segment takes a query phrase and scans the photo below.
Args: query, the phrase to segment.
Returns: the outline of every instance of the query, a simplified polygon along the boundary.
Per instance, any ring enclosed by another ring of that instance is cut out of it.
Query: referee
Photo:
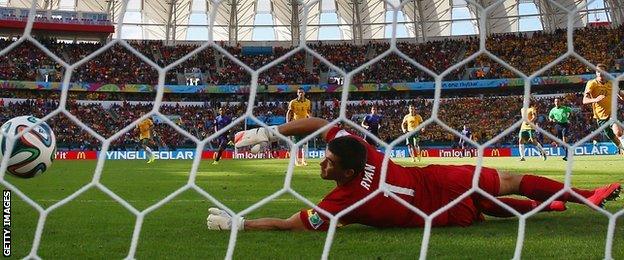
[[[555,98],[554,103],[555,107],[552,108],[549,113],[549,120],[555,123],[555,127],[557,132],[556,136],[560,139],[565,143],[567,143],[567,136],[569,129],[569,120],[571,112],[572,111],[570,107],[562,105],[560,98]],[[566,147],[563,147],[565,153],[563,159],[565,161],[567,161],[567,156],[568,152]]]

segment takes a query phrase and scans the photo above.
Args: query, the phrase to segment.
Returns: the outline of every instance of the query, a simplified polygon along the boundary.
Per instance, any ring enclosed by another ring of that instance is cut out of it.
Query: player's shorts
[[[419,134],[418,132],[415,132],[406,139],[406,145],[411,146],[419,146],[420,139]]]
[[[416,190],[417,194],[416,198],[421,198],[415,205],[427,213],[431,213],[446,205],[472,188],[472,180],[476,167],[471,165],[430,165],[420,169],[423,170],[421,188]],[[474,201],[485,199],[482,195],[473,193],[434,219],[433,226],[468,226],[476,222],[481,222],[484,218]],[[482,167],[479,182],[479,187],[486,192],[494,196],[498,196],[500,189],[500,180],[497,170],[490,168]]]
[[[556,123],[555,126],[555,128],[557,132],[557,137],[561,139],[562,139],[567,136],[569,129],[570,124],[568,123]]]
[[[140,144],[145,145],[149,145],[151,142],[152,138],[150,137],[140,137]]]
[[[377,144],[375,140],[371,137],[369,135],[365,135],[364,138],[366,142],[374,146],[378,145]],[[378,132],[374,131],[376,132],[371,131],[370,133],[374,135],[375,136],[379,137]]]
[[[294,143],[297,143],[302,140],[307,136],[304,135],[296,135],[298,136],[293,136],[292,139]]]
[[[524,130],[520,130],[519,135],[520,140],[534,140],[534,139],[536,136],[536,131],[533,129],[526,129]]]
[[[464,146],[465,148],[466,142],[464,139],[460,138],[458,142],[459,148],[460,146],[463,150]]]
[[[219,148],[224,149],[226,146],[228,142],[229,138],[227,133],[225,133],[221,135],[217,138],[217,140]]]
[[[617,137],[613,131],[612,126],[614,124],[611,124],[609,125],[603,129],[603,134],[607,136],[609,139],[613,139]],[[608,118],[604,119],[596,119],[598,127],[603,126],[601,125],[607,124],[610,119],[611,118]]]

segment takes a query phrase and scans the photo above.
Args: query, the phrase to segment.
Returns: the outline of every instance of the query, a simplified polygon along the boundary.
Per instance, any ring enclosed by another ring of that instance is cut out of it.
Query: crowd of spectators
[[[505,96],[441,98],[438,117],[445,124],[459,132],[465,124],[471,130],[475,141],[481,143],[485,142],[499,135],[510,126],[521,119],[522,96],[509,95]],[[120,101],[108,106],[96,101],[79,102],[74,99],[68,99],[67,110],[104,138],[108,138],[140,117],[142,113],[152,110],[152,104],[148,102],[139,103],[126,101]],[[425,119],[431,116],[433,100],[420,98],[396,100],[391,95],[383,99],[354,101],[347,104],[346,117],[359,124],[374,104],[382,117],[382,125],[379,138],[389,143],[402,135],[400,124],[409,104],[415,105],[419,114]],[[244,114],[247,107],[246,102],[216,101],[212,103],[164,103],[160,108],[160,112],[180,127],[199,139],[203,139],[214,133],[213,120],[218,106],[226,106],[229,114],[236,118]],[[66,116],[62,114],[51,118],[48,122],[54,130],[58,139],[59,147],[69,149],[99,149],[100,143]],[[13,117],[23,115],[44,116],[58,107],[58,99],[40,96],[9,105],[0,97],[0,124]],[[582,93],[570,93],[558,96],[563,98],[565,104],[573,108],[572,122],[569,137],[570,142],[579,140],[590,133],[596,127],[591,115],[590,106],[582,104]],[[157,136],[155,145],[162,149],[189,148],[195,146],[192,141],[169,125],[155,118]],[[435,123],[426,126],[421,136],[424,145],[436,145],[453,146],[459,138]],[[554,95],[537,95],[533,102],[539,113],[536,124],[548,131],[554,133],[554,125],[548,120],[547,115],[553,104]],[[333,120],[338,117],[340,101],[335,99],[313,100],[312,116]],[[284,116],[287,108],[287,101],[262,101],[255,104],[253,114],[260,117]],[[129,130],[111,143],[111,149],[139,149],[136,130]],[[501,138],[495,146],[512,145],[517,144],[517,130]],[[232,132],[244,129],[244,122],[233,127]],[[541,141],[547,143],[552,142],[540,134]],[[596,136],[600,140],[604,137]],[[618,111],[624,111],[621,107]]]
[[[567,51],[566,30],[557,30],[553,32],[515,33],[490,35],[486,41],[486,47],[490,52],[524,73],[529,75],[553,61]],[[157,71],[120,44],[116,44],[75,69],[72,75],[72,81],[99,84],[157,84]],[[213,47],[207,47],[172,69],[167,73],[166,84],[180,84],[178,74],[191,70],[198,70],[204,75],[202,83],[223,85],[232,84],[249,84],[252,76],[240,66]],[[466,37],[431,41],[423,43],[399,42],[397,48],[414,60],[436,73],[440,73],[477,52],[480,40],[476,37]],[[592,63],[605,63],[614,71],[621,71],[624,54],[624,25],[616,28],[596,27],[575,29],[573,42],[575,51]],[[0,80],[37,80],[37,70],[43,66],[55,68],[57,73],[49,76],[48,81],[58,81],[62,78],[63,68],[30,42],[25,42],[0,57]],[[318,84],[323,73],[330,68],[303,50],[259,74],[259,84]],[[431,81],[431,76],[396,54],[391,54],[354,75],[352,83],[375,83]],[[370,42],[361,46],[348,43],[330,44],[318,42],[310,43],[310,47],[333,64],[347,71],[351,71],[387,50],[389,42]],[[444,80],[506,78],[518,76],[486,55],[482,55],[449,73]],[[166,45],[161,41],[130,41],[132,47],[160,66],[171,64],[199,47],[195,44]],[[66,43],[48,39],[40,39],[41,43],[60,58],[71,64],[76,62],[104,46],[100,43]],[[241,46],[223,46],[224,49],[252,69],[258,69],[291,51],[294,47],[274,47],[271,54],[244,55]],[[573,58],[568,58],[547,71],[543,75],[576,75],[590,72],[590,68]],[[14,42],[0,39],[0,50]]]

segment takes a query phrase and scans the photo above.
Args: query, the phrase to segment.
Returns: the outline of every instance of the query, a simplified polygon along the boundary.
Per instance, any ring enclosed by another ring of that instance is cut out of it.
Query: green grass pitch
[[[51,212],[46,222],[38,255],[44,258],[66,259],[103,258],[109,259],[122,258],[127,255],[135,222],[135,216],[98,189],[91,189],[69,203]],[[210,202],[196,192],[188,191],[145,217],[136,254],[136,258],[217,259],[225,256],[230,232],[207,231],[205,220]],[[522,257],[527,258],[603,259],[608,221],[607,217],[585,206],[568,204],[568,211],[563,213],[542,213],[528,219]],[[195,183],[237,212],[242,210],[280,189],[284,182],[287,160],[227,160],[218,165],[211,165],[211,161],[202,161]],[[100,182],[141,211],[187,183],[192,161],[157,161],[150,165],[142,161],[106,161]],[[469,228],[440,228],[432,230],[428,254],[433,259],[484,258],[506,259],[513,256],[518,230],[518,220],[513,219],[492,219]],[[353,225],[336,230],[330,258],[367,259],[413,259],[419,256],[423,229],[377,229],[359,225]],[[240,232],[233,257],[243,259],[317,259],[321,256],[327,233],[317,232]],[[51,169],[42,176],[28,180],[5,177],[45,208],[70,195],[91,180],[96,161],[56,161]],[[587,188],[614,182],[624,182],[624,158],[619,156],[589,157],[576,157],[573,169],[573,185]],[[12,210],[12,256],[22,258],[30,252],[38,216],[37,212],[13,193]],[[566,164],[559,158],[550,158],[546,163],[537,158],[530,158],[525,162],[520,162],[515,158],[494,158],[484,160],[486,166],[522,173],[533,173],[563,180]],[[292,188],[316,204],[335,184],[320,179],[318,161],[311,160],[309,167],[296,167],[292,182]],[[254,211],[248,217],[286,217],[307,206],[290,195],[284,195]],[[612,255],[616,259],[624,259],[624,231],[623,216],[617,223]],[[402,160],[397,160],[404,165],[422,165],[426,163],[457,164],[476,163],[476,159],[441,159],[425,158],[424,162],[416,164]],[[608,203],[606,210],[613,212],[624,209],[624,201]]]

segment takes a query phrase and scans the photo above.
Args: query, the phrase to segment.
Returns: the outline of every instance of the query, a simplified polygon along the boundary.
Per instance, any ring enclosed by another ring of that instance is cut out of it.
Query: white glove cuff
[[[239,223],[238,229],[239,231],[243,231],[245,226],[245,219],[241,217]]]
[[[269,126],[266,130],[267,137],[269,142],[273,142],[278,140],[278,138],[276,134],[273,132],[279,133],[277,124],[273,126]],[[274,131],[271,131],[272,130]]]

